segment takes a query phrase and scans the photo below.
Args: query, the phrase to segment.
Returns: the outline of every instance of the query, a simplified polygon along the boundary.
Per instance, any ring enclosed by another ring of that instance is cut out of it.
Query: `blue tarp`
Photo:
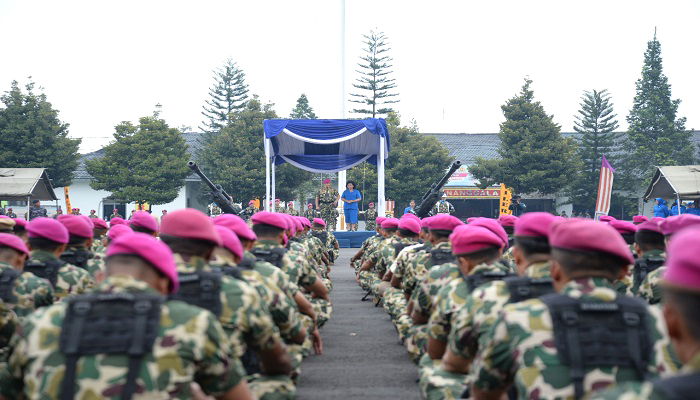
[[[275,165],[288,162],[300,168],[313,172],[322,173],[335,172],[345,170],[366,161],[376,165],[380,149],[380,138],[386,138],[385,153],[385,159],[389,155],[389,136],[385,120],[371,118],[362,120],[267,120],[263,121],[265,137],[270,139]]]

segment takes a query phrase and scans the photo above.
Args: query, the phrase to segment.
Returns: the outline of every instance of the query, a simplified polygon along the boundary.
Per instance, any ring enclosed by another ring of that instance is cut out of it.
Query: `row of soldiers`
[[[408,213],[400,219],[378,217],[377,235],[369,238],[351,260],[359,284],[386,310],[412,360],[419,366],[420,391],[425,399],[473,398],[478,399],[699,399],[700,371],[700,217],[686,214],[662,220],[635,219],[635,223],[607,218],[597,221],[556,217],[546,213],[531,212],[520,217],[504,216],[498,220],[474,217],[465,224],[446,213],[421,220]]]
[[[301,375],[301,361],[311,353],[321,354],[323,346],[320,330],[332,314],[330,273],[338,248],[323,221],[261,211],[252,217],[252,228],[236,215],[222,215],[212,219],[194,208],[169,212],[159,223],[148,212],[135,212],[129,221],[114,217],[110,222],[85,216],[63,215],[56,219],[36,218],[29,222],[0,216],[0,399],[146,398],[201,399],[210,396],[219,399],[292,399]]]

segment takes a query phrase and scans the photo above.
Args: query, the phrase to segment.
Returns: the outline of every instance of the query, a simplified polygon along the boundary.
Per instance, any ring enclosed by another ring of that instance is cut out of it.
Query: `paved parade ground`
[[[333,304],[333,313],[330,321],[322,330],[324,345],[324,354],[320,356],[311,355],[302,363],[302,379],[297,391],[299,400],[333,399],[421,399],[416,379],[418,370],[411,362],[404,347],[398,340],[398,335],[382,307],[375,308],[371,301],[360,301],[364,293],[355,281],[353,270],[349,266],[349,260],[358,249],[341,249],[339,258],[332,270],[331,277],[334,286],[331,296]]]

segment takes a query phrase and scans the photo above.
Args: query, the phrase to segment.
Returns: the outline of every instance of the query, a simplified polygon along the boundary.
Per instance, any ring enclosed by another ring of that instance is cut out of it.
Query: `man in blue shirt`
[[[405,208],[403,213],[405,214],[410,213],[415,213],[415,207],[416,205],[415,200],[411,200],[408,207]]]

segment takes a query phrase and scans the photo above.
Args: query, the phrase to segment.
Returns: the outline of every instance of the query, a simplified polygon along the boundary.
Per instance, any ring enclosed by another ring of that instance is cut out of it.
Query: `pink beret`
[[[502,226],[510,226],[514,227],[516,223],[516,222],[519,218],[516,216],[506,214],[502,214],[504,215],[499,216],[498,221]]]
[[[500,224],[496,220],[488,218],[478,218],[471,222],[468,226],[480,226],[488,229],[500,237],[504,246],[508,246],[509,241],[508,239],[508,235]]]
[[[288,204],[289,205],[293,205],[293,201],[289,201]]]
[[[662,234],[662,232],[658,222],[656,221],[649,220],[649,221],[642,222],[641,224],[637,225],[637,230],[640,231],[645,230],[643,231],[648,231],[655,232],[661,234]]]
[[[71,218],[75,215],[71,214],[61,214],[56,217],[57,222],[58,221],[60,221]],[[0,217],[6,218],[8,217],[1,216]]]
[[[192,208],[186,208],[170,212],[162,218],[160,233],[164,235],[169,235],[181,238],[203,240],[211,242],[220,245],[221,239],[215,229],[212,219],[200,211]]]
[[[249,204],[254,204],[255,203],[252,199],[251,202],[250,200],[248,204],[251,205]]]
[[[661,217],[653,217],[652,216],[651,221],[661,222],[665,220],[665,218]]]
[[[134,212],[130,220],[131,227],[140,227],[148,230],[154,232],[158,231],[158,225],[155,219],[147,212],[144,211]]]
[[[555,218],[552,214],[543,212],[530,212],[524,214],[515,222],[514,235],[521,236],[541,237],[548,238],[548,231],[551,223],[555,221]]]
[[[633,264],[634,260],[628,246],[618,232],[608,224],[603,224],[590,220],[583,220],[574,219],[561,222],[557,222],[550,225],[549,236],[550,245],[554,248],[577,251],[604,253],[615,256],[629,264]]]
[[[479,218],[477,217],[471,217],[467,219],[467,224],[471,223],[472,222],[477,219]]]
[[[218,224],[215,228],[217,232],[220,236],[222,240],[222,244],[221,246],[229,251],[240,259],[242,259],[243,255],[243,250],[242,245],[238,237],[229,229]]]
[[[325,179],[321,182],[324,184],[328,184],[331,183],[331,180],[329,179]]]
[[[322,226],[325,227],[326,225],[325,221],[324,221],[320,218],[314,218],[313,221],[314,224],[317,224]]]
[[[311,224],[308,219],[309,218],[303,217],[295,217],[295,219],[299,221],[302,226],[302,230],[306,227],[310,227],[311,225]]]
[[[91,229],[95,228],[94,227],[94,225],[93,218],[91,218],[85,215],[79,215],[78,217],[82,219],[86,222],[87,222]]]
[[[110,227],[117,225],[127,225],[126,221],[123,219],[119,217],[113,217],[115,218],[111,218],[109,222],[110,223]]]
[[[421,229],[419,221],[415,219],[411,218],[405,218],[407,219],[402,219],[399,221],[398,228],[410,231],[416,234],[419,234]]]
[[[102,219],[98,218],[93,218],[93,222],[94,228],[101,229],[107,229],[108,227],[107,223]]]
[[[85,238],[93,238],[93,227],[81,218],[72,214],[68,214],[62,218],[58,219],[60,223],[64,225],[68,231],[70,236],[75,236]]]
[[[632,222],[636,224],[640,224],[640,223],[648,221],[648,219],[646,216],[640,215],[634,215],[633,218]]]
[[[29,251],[26,246],[24,242],[17,236],[12,234],[0,233],[0,247],[6,247],[14,249],[18,252],[23,253],[29,256]]]
[[[387,217],[378,216],[375,221],[377,226],[379,226],[381,229],[381,226],[383,222],[386,218]]]
[[[386,218],[382,223],[381,225],[383,229],[397,229],[399,225],[399,220],[396,218]]]
[[[13,218],[13,219],[15,222],[15,226],[26,227],[27,223],[27,222],[25,219],[21,218]]]
[[[373,206],[376,204],[374,202],[370,202],[369,204],[368,202],[368,206]]]
[[[269,225],[283,230],[287,230],[288,228],[287,220],[284,216],[285,214],[266,211],[262,211],[255,214],[251,217],[253,224],[258,224]]]
[[[616,230],[621,234],[634,234],[637,230],[637,226],[630,222],[621,220],[612,220],[609,224]]]
[[[458,226],[463,225],[463,223],[457,218],[448,214],[439,214],[432,217],[428,223],[429,230],[438,230],[451,231]]]
[[[247,225],[245,221],[241,218],[235,215],[231,214],[222,214],[214,218],[214,224],[218,226],[223,226],[229,229],[239,237],[239,239],[253,241],[257,240],[257,236],[255,234]]]
[[[128,233],[120,236],[112,241],[107,249],[106,253],[107,257],[123,254],[132,255],[136,255],[141,258],[163,274],[170,282],[169,288],[171,293],[175,293],[179,287],[178,276],[172,252],[168,246],[150,235],[142,233]],[[130,230],[127,226],[123,227]]]
[[[281,199],[277,198],[276,197],[275,202],[280,202],[280,200]]]
[[[132,229],[129,226],[125,225],[116,225],[109,229],[109,230],[107,234],[107,238],[111,241],[112,241],[125,234],[129,234],[134,233]]]
[[[414,220],[421,221],[419,220],[421,219],[414,214],[410,213],[406,213],[402,215],[400,219],[416,219]]]
[[[455,230],[450,236],[449,239],[452,246],[452,253],[456,255],[467,254],[482,250],[491,247],[503,248],[503,241],[498,235],[485,227],[472,225],[464,225]]]
[[[29,238],[44,238],[57,243],[67,244],[69,240],[69,233],[65,226],[59,221],[47,218],[35,218],[27,224],[26,228]]]
[[[293,236],[296,232],[296,226],[294,222],[292,217],[288,214],[284,213],[280,214],[284,219],[286,223],[286,230],[291,231]]]
[[[429,227],[430,219],[433,217],[426,217],[421,220],[421,227],[424,228],[429,229]]]
[[[672,237],[669,242],[667,249],[668,257],[666,261],[667,268],[663,275],[662,281],[664,285],[675,286],[696,291],[700,291],[700,258],[697,254],[697,251],[700,246],[700,228],[696,227],[692,227],[682,231]]]
[[[700,225],[700,216],[695,215],[691,214],[682,214],[678,216],[671,216],[665,219],[660,225],[661,230],[664,235],[671,235],[676,233],[685,228],[692,226]]]
[[[603,215],[599,217],[599,222],[603,222],[608,223],[611,221],[617,220],[613,217],[608,215]]]
[[[295,226],[297,232],[303,231],[304,229],[304,225],[302,221],[303,217],[298,217],[292,216],[291,219]]]

